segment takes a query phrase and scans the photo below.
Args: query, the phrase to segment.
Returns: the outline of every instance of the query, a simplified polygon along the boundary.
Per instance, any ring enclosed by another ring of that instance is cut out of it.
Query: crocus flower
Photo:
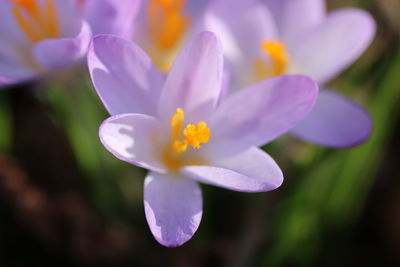
[[[375,23],[369,14],[361,10],[353,8],[340,9],[326,14],[324,0],[268,0],[264,2],[256,0],[216,0],[210,4],[205,16],[205,28],[215,32],[221,37],[225,52],[231,68],[234,85],[251,84],[269,77],[285,74],[306,74],[322,85],[326,83],[357,59],[370,43],[375,33]],[[346,147],[360,144],[368,138],[371,128],[371,121],[368,115],[361,107],[332,90],[322,90],[315,107],[308,117],[291,132],[297,136],[307,141],[322,145],[334,147]]]
[[[205,8],[210,0],[143,0],[137,19],[133,40],[141,46],[150,56],[158,68],[164,72],[168,71],[178,52],[186,40],[190,39],[192,35],[199,31],[197,26],[202,20],[202,15]]]
[[[87,51],[91,36],[91,25],[95,33],[110,33],[124,35],[130,30],[137,6],[139,0],[6,0],[0,0],[0,33],[2,37],[0,41],[0,86],[30,80],[54,70],[59,70],[83,58]]]
[[[272,190],[280,186],[283,180],[282,172],[270,156],[257,147],[271,141],[286,132],[304,118],[312,107],[317,95],[317,86],[312,80],[302,75],[284,76],[273,78],[239,91],[227,98],[220,100],[223,69],[223,55],[219,40],[212,32],[201,32],[189,43],[178,56],[166,78],[160,72],[145,53],[134,43],[109,35],[99,35],[93,39],[88,55],[88,63],[93,83],[104,105],[112,116],[103,122],[99,130],[100,139],[104,146],[119,159],[150,170],[144,181],[144,198],[145,214],[152,233],[158,242],[163,245],[172,247],[181,245],[190,239],[198,227],[202,216],[202,195],[197,181],[233,190],[247,192],[260,192]]]

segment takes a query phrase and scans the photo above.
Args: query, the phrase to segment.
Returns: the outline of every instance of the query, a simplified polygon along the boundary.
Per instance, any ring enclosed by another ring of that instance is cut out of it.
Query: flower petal
[[[27,80],[29,80],[29,78],[17,78],[4,76],[0,76],[0,89],[5,89],[10,86],[20,83],[25,82]]]
[[[1,76],[0,74],[0,89],[4,89],[10,86],[26,82],[30,80],[32,80],[36,77],[32,76],[21,77],[15,78],[17,77],[13,77]]]
[[[90,27],[86,22],[83,22],[79,34],[74,38],[46,39],[37,43],[33,49],[34,56],[39,64],[45,68],[49,70],[58,69],[63,68],[83,58],[87,51],[91,36],[91,32]]]
[[[261,1],[253,0],[216,0],[210,4],[206,12],[204,25],[207,29],[216,33],[221,40],[224,49],[224,53],[229,61],[233,64],[238,64],[243,65],[243,61],[249,60],[253,60],[258,53],[261,47],[261,43],[267,39],[276,38],[277,34],[275,24],[272,15]]]
[[[1,50],[0,53],[0,88],[6,86],[14,84],[19,83],[32,79],[34,79],[36,75],[31,71],[26,68],[24,68],[16,62],[15,61],[12,57],[12,55],[8,55],[6,56],[1,54]]]
[[[194,0],[188,0],[190,1],[186,1],[186,4],[185,9],[192,18],[196,19],[203,14],[205,10],[210,2],[215,1],[213,0],[205,0],[197,1],[199,0],[192,1]]]
[[[325,4],[325,0],[265,0],[267,5],[275,19],[282,40],[290,44],[291,42],[297,35],[302,34],[319,23],[324,19],[326,10]]]
[[[162,92],[159,104],[160,105],[159,116],[168,121],[176,111],[177,108],[182,108],[189,119],[194,123],[198,121],[203,120],[213,111],[219,98],[222,86],[223,66],[223,55],[221,46],[217,37],[212,32],[201,32],[187,45],[176,59],[168,76]]]
[[[7,77],[1,76],[0,77],[0,88],[3,88],[11,84],[15,83],[15,80],[12,79]]]
[[[372,126],[371,120],[367,112],[357,104],[342,96],[330,90],[322,90],[314,108],[310,113],[297,127],[293,129],[293,133],[298,137],[306,141],[321,145],[333,147],[349,147],[358,145],[367,140],[370,134]]]
[[[152,63],[148,56],[135,44],[126,40],[110,35],[99,35],[94,37],[88,52],[88,64],[92,80],[99,96],[110,114],[114,115],[124,113],[141,113],[155,116],[157,113],[157,108],[160,92],[165,79]]]
[[[82,20],[83,19],[81,10],[78,9],[87,1],[78,1],[54,0],[55,8],[56,8],[57,22],[58,24],[60,37],[64,37],[68,38],[69,37],[76,36],[79,32],[81,28]],[[41,0],[42,4],[46,1]]]
[[[301,36],[294,50],[290,51],[293,63],[294,72],[308,75],[321,84],[328,81],[356,60],[368,46],[372,40],[375,32],[375,23],[372,17],[366,12],[356,9],[341,9],[333,12],[329,14],[324,22],[306,34]]]
[[[164,168],[157,158],[158,148],[154,139],[159,129],[159,122],[153,117],[141,114],[123,114],[110,117],[101,124],[99,131],[99,136],[102,143],[106,148],[118,158],[122,160],[141,167],[160,172],[165,172]]]
[[[87,19],[91,26],[94,34],[114,34],[123,37],[129,38],[133,31],[133,22],[139,8],[140,2],[139,0],[87,0],[87,4],[85,8],[86,12],[85,18]]]
[[[145,180],[144,189],[144,202],[146,218],[153,235],[160,244],[169,247],[176,247],[181,245],[190,240],[198,228],[202,215],[202,194],[199,185],[195,182],[183,177],[168,176],[150,172]]]
[[[7,43],[11,41],[11,43],[20,42],[26,42],[27,40],[24,35],[18,24],[16,22],[12,11],[13,3],[10,2],[12,1],[0,1],[0,16],[1,20],[0,27],[0,32],[2,35],[0,39],[0,44]]]
[[[210,123],[211,137],[209,143],[205,145],[203,149],[212,154],[233,153],[244,150],[252,146],[260,146],[276,138],[292,128],[304,118],[312,108],[317,97],[318,89],[317,85],[310,78],[300,75],[286,75],[272,78],[239,91],[232,95],[222,102],[213,117]]]
[[[232,190],[244,192],[261,192],[273,190],[280,186],[283,181],[283,175],[279,167],[269,155],[260,149],[255,147],[253,147],[239,154],[229,157],[223,158],[216,160],[209,166],[188,166],[183,168],[182,172],[186,175],[200,182],[217,186]]]

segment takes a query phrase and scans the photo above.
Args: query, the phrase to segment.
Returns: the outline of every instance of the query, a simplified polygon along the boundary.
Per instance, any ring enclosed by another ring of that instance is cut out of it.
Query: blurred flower
[[[251,0],[246,1],[236,0],[216,0],[210,4],[205,15],[205,28],[216,32],[222,40],[225,55],[229,62],[229,66],[232,72],[233,84],[239,87],[257,82],[273,76],[291,73],[299,73],[308,75],[322,85],[338,74],[360,56],[370,43],[375,33],[375,23],[369,14],[361,10],[353,8],[346,8],[325,14],[325,0],[267,0],[263,1]],[[304,140],[327,146],[338,147],[346,147],[360,144],[368,138],[371,128],[371,121],[368,115],[361,107],[335,92],[328,90],[322,90],[315,107],[308,117],[295,128],[293,133]]]
[[[200,189],[196,181],[244,192],[259,192],[272,190],[280,186],[283,180],[281,170],[270,156],[257,147],[277,138],[302,120],[311,109],[317,96],[317,85],[306,76],[294,75],[276,77],[241,90],[220,102],[223,71],[223,60],[222,49],[216,36],[209,32],[201,32],[183,50],[177,58],[166,78],[160,73],[146,54],[135,44],[114,36],[102,35],[94,38],[88,54],[88,63],[93,83],[105,106],[112,116],[101,124],[99,135],[104,146],[121,160],[149,169],[144,186],[144,200],[146,217],[153,235],[161,244],[172,247],[181,245],[190,239],[199,226],[202,214],[202,198]]]
[[[84,3],[83,10],[83,15],[90,25],[92,30],[93,35],[100,34],[112,34],[129,39],[134,27],[134,21],[141,4],[142,0],[76,0]]]
[[[137,7],[138,0],[15,0],[1,0],[0,5],[0,16],[1,20],[0,31],[2,38],[0,42],[0,86],[29,80],[55,70],[61,69],[83,58],[87,51],[91,36],[91,25],[95,33],[112,33],[124,36],[131,26]]]
[[[137,26],[134,33],[133,40],[139,44],[150,56],[158,68],[163,72],[167,72],[184,42],[189,39],[194,34],[200,30],[197,29],[204,10],[207,4],[210,0],[144,0],[138,16]]]

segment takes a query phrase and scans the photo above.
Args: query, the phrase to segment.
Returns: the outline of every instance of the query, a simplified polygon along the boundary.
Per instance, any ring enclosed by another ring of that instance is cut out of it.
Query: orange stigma
[[[27,38],[29,40],[34,43],[49,38],[57,38],[59,35],[59,27],[57,14],[55,6],[53,0],[44,0],[43,5],[38,4],[36,0],[9,0],[13,5],[12,12],[16,21],[20,28]]]

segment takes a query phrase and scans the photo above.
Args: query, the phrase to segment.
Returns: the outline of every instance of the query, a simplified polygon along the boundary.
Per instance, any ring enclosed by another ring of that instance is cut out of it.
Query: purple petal
[[[217,186],[237,191],[246,192],[261,192],[273,190],[280,186],[283,181],[283,175],[279,167],[271,157],[263,151],[255,147],[254,147],[234,156],[219,159],[215,161],[209,166],[188,166],[183,168],[182,172],[186,175],[200,182]]]
[[[183,177],[178,177],[170,175],[168,176],[150,172],[145,180],[144,189],[144,202],[146,218],[152,233],[156,240],[161,244],[168,247],[176,247],[181,245],[190,240],[198,228],[202,215],[202,197],[201,190],[197,183]]]
[[[281,38],[286,42],[289,42],[299,35],[304,33],[319,23],[324,19],[326,10],[325,4],[325,0],[266,0],[265,2],[273,15],[280,33]]]
[[[6,86],[23,82],[32,79],[34,79],[37,75],[30,70],[26,68],[14,61],[18,60],[12,57],[16,55],[2,55],[0,50],[0,88]]]
[[[16,82],[15,80],[7,77],[0,76],[0,89],[1,89],[7,86]]]
[[[205,28],[216,33],[221,40],[224,49],[224,53],[230,62],[234,64],[242,64],[241,62],[249,59],[254,60],[255,55],[257,55],[261,47],[261,43],[266,40],[276,38],[277,34],[275,24],[271,15],[263,3],[257,0],[216,0],[210,4],[205,15]]]
[[[222,84],[219,98],[218,99],[217,106],[225,99],[228,94],[229,89],[231,85],[231,73],[228,68],[224,67],[223,77],[222,80]]]
[[[99,136],[102,143],[106,148],[118,158],[122,160],[141,167],[160,172],[165,171],[164,168],[157,157],[159,150],[154,139],[159,131],[159,122],[153,117],[141,114],[123,114],[110,117],[101,124],[99,131]]]
[[[209,3],[213,1],[213,0],[190,0],[188,1],[186,1],[186,8],[185,8],[190,15],[195,18],[201,16],[207,7]]]
[[[89,25],[85,22],[83,22],[79,34],[74,38],[48,39],[39,42],[34,46],[33,50],[34,56],[39,64],[49,70],[60,69],[65,67],[83,58],[87,51],[91,36],[91,31]]]
[[[88,21],[92,28],[94,34],[114,34],[123,37],[129,38],[133,30],[132,26],[140,4],[140,0],[87,0],[87,6],[85,7],[86,13],[85,17]]]
[[[164,78],[152,63],[148,56],[135,44],[126,40],[110,35],[100,35],[93,38],[88,54],[88,64],[92,80],[99,96],[110,114],[114,115],[124,113],[141,113],[156,116],[160,92],[164,82]]]
[[[17,24],[13,15],[12,9],[13,3],[10,2],[12,1],[0,1],[0,16],[1,20],[0,27],[0,32],[2,35],[0,39],[0,44],[2,44],[6,42],[12,41],[12,43],[17,42],[26,42],[27,40],[25,37],[18,24]]]
[[[16,84],[23,81],[24,80],[10,78],[8,77],[0,76],[0,89],[4,89],[11,85]]]
[[[35,76],[31,75],[33,76],[17,77],[19,78],[15,77],[0,76],[0,89],[5,89],[10,86],[22,83],[35,79]]]
[[[214,109],[219,98],[222,86],[223,64],[223,58],[222,49],[219,41],[213,33],[209,32],[202,32],[197,35],[183,50],[174,63],[165,83],[160,100],[160,108],[159,113],[161,117],[168,121],[176,111],[177,108],[183,108],[185,115],[194,123],[200,120],[204,120]]]
[[[367,13],[361,10],[355,9],[345,9],[331,12],[322,24],[315,28],[305,35],[301,36],[296,45],[292,46],[296,48],[291,52],[294,72],[300,73],[308,75],[314,79],[319,83],[325,83],[338,74],[356,60],[368,46],[372,40],[375,32],[375,23],[372,17]]]
[[[358,145],[367,140],[371,132],[372,122],[367,112],[357,104],[342,96],[330,90],[322,90],[314,108],[310,113],[293,131],[296,136],[306,141],[325,146],[336,147],[349,147]]]
[[[288,131],[303,119],[309,112],[312,108],[317,97],[318,92],[318,88],[314,81],[305,76],[299,75],[286,75],[272,78],[237,92],[223,101],[217,110],[210,123],[211,135],[210,141],[203,149],[210,153],[232,153],[246,149],[252,146],[260,146],[274,139]]]
[[[57,20],[61,36],[59,37],[64,37],[68,38],[69,37],[75,36],[80,32],[83,16],[82,18],[82,13],[79,9],[80,6],[88,0],[81,1],[77,0],[73,1],[59,0],[54,0],[57,16]],[[43,0],[40,2],[44,2]]]

